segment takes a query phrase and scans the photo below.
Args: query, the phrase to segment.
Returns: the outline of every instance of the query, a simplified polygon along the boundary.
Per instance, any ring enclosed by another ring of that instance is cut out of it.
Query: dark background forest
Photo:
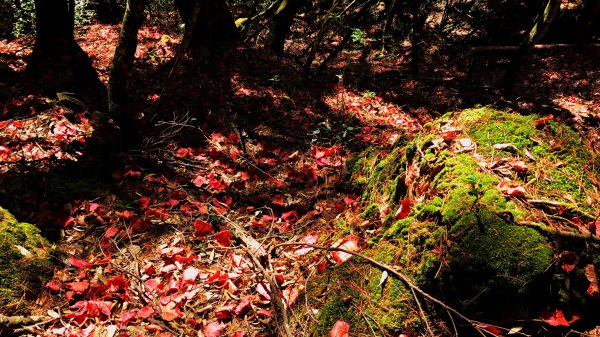
[[[600,0],[383,0],[0,0],[0,334],[8,336],[473,336],[600,336],[600,289],[596,272],[600,265]]]

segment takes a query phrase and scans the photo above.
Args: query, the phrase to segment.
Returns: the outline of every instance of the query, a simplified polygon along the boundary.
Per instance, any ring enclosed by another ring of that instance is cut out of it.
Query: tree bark
[[[535,23],[521,44],[518,50],[512,59],[506,72],[503,81],[502,87],[506,92],[510,92],[516,83],[518,72],[524,60],[530,52],[532,48],[546,33],[560,8],[561,0],[548,0],[543,10],[537,18]]]
[[[410,8],[412,16],[412,31],[410,36],[411,44],[411,72],[413,77],[418,76],[419,72],[423,41],[422,36],[425,27],[425,23],[433,2],[429,0],[415,0],[410,2]]]
[[[146,0],[128,0],[119,37],[118,45],[116,47],[109,78],[108,93],[109,113],[117,125],[120,129],[123,139],[128,146],[138,146],[141,142],[141,138],[137,119],[137,115],[130,103],[130,99],[127,88],[127,84],[131,70],[133,66],[134,58],[138,42],[137,37],[138,32],[145,18],[145,10]]]
[[[73,32],[74,16],[74,0],[35,0],[36,20],[36,40],[27,69],[30,76],[40,79],[42,87],[52,95],[63,90],[83,95],[83,101],[95,108],[99,108],[104,105],[105,89],[100,81],[89,57],[75,41]]]
[[[187,26],[191,19],[190,14],[194,5],[193,1],[198,1],[200,8],[190,43],[190,49],[194,57],[198,60],[206,59],[212,56],[221,54],[215,51],[230,46],[232,42],[238,39],[239,33],[229,9],[225,0],[195,0],[191,1],[181,0],[176,0],[175,5],[183,21]]]
[[[271,23],[268,35],[265,42],[264,47],[268,52],[278,56],[283,56],[285,40],[290,32],[290,28],[298,11],[304,6],[307,5],[307,1],[303,0],[281,0],[279,7]]]
[[[582,27],[581,32],[581,37],[584,38],[589,34],[593,27],[596,20],[596,25],[600,25],[597,21],[600,16],[600,0],[590,0],[584,4],[584,15]]]

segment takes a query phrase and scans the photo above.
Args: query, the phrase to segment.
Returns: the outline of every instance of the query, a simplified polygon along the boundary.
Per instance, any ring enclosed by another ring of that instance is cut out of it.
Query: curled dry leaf
[[[344,249],[351,252],[356,252],[360,251],[360,247],[358,243],[359,241],[358,237],[353,235],[349,235],[342,240],[335,243],[332,247]],[[339,251],[332,252],[332,256],[336,263],[340,264],[350,259],[353,255],[348,253]]]
[[[498,189],[504,194],[509,196],[520,197],[524,197],[527,193],[524,187],[516,185],[506,178],[504,178],[497,186]]]
[[[576,253],[568,251],[564,251],[560,254],[560,258],[561,268],[564,270],[568,273],[572,271],[575,267],[578,261],[578,257]]]
[[[594,298],[600,297],[600,290],[598,282],[597,274],[595,270],[595,268],[593,264],[587,264],[584,269],[585,273],[585,275],[590,284],[587,290],[587,294],[592,297],[596,297]]]

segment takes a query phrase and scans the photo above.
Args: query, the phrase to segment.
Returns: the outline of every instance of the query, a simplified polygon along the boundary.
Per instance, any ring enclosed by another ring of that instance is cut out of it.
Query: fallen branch
[[[356,256],[364,260],[373,266],[381,270],[387,271],[391,275],[397,278],[406,286],[413,291],[419,294],[431,302],[454,314],[466,322],[482,336],[486,336],[486,331],[480,327],[483,323],[472,320],[453,308],[423,290],[416,285],[405,275],[389,266],[364,255],[359,253],[336,247],[327,247],[318,245],[296,242],[292,243],[282,243],[272,247],[269,253],[271,256],[272,251],[280,247],[289,246],[302,246],[311,247],[315,249],[327,251],[337,251],[342,252]]]
[[[533,227],[545,233],[550,235],[554,235],[566,238],[576,239],[588,241],[596,243],[600,243],[600,237],[592,234],[585,234],[568,231],[564,231],[548,226],[544,224],[531,221],[522,221],[517,224]]]
[[[0,315],[0,329],[9,328],[7,329],[12,329],[36,323],[39,323],[48,318],[49,317],[43,316],[10,316]]]
[[[276,313],[275,318],[281,336],[294,337],[289,326],[289,321],[285,304],[279,295],[281,292],[279,287],[275,279],[274,274],[271,270],[267,270],[262,264],[259,257],[264,257],[266,253],[259,242],[250,235],[248,233],[244,228],[224,215],[218,215],[228,223],[228,228],[233,235],[244,243],[246,252],[263,275],[264,279],[268,282],[271,290],[271,301],[273,309]],[[278,317],[282,318],[280,323]]]
[[[594,216],[583,211],[579,209],[576,204],[562,202],[550,200],[538,199],[527,199],[527,203],[534,205],[556,208],[561,208],[572,213],[575,213],[588,219],[594,219]]]
[[[474,54],[484,54],[507,53],[513,53],[519,50],[519,46],[480,46],[471,48],[471,52]],[[532,47],[533,50],[555,50],[564,49],[587,48],[600,48],[600,44],[537,44]]]
[[[52,317],[46,316],[6,316],[0,314],[0,332],[6,329],[11,330],[13,335],[20,335],[28,333],[35,333],[35,328],[39,325],[43,325],[54,321],[57,319]]]

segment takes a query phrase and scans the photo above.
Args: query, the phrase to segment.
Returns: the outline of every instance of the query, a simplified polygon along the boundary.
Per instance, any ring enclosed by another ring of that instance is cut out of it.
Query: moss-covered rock
[[[26,294],[40,290],[50,273],[52,266],[48,256],[49,243],[40,235],[39,229],[31,224],[18,222],[7,210],[0,208],[0,307],[13,311],[22,311],[24,308],[16,308],[10,304],[14,304]]]
[[[429,124],[412,142],[396,147],[387,154],[370,149],[348,163],[347,173],[352,182],[364,188],[365,209],[361,216],[381,220],[382,227],[379,236],[368,241],[373,244],[368,254],[384,262],[399,266],[418,284],[455,306],[488,319],[519,306],[548,304],[552,302],[550,287],[558,288],[552,274],[561,271],[554,263],[558,245],[540,231],[522,224],[533,217],[534,207],[526,207],[527,199],[550,200],[569,206],[544,210],[585,219],[594,210],[593,203],[600,203],[594,181],[600,181],[600,161],[581,138],[566,125],[552,120],[542,120],[536,115],[523,116],[486,107],[481,107],[448,114]],[[414,308],[409,295],[395,296],[403,304],[387,302],[390,288],[378,295],[371,286],[370,295],[381,306],[393,311],[385,314],[390,317],[407,317]],[[525,195],[511,195],[499,189],[499,183],[505,179],[525,189]],[[403,199],[410,199],[412,206],[409,217],[394,220],[394,213]],[[560,287],[568,288],[566,280]]]

